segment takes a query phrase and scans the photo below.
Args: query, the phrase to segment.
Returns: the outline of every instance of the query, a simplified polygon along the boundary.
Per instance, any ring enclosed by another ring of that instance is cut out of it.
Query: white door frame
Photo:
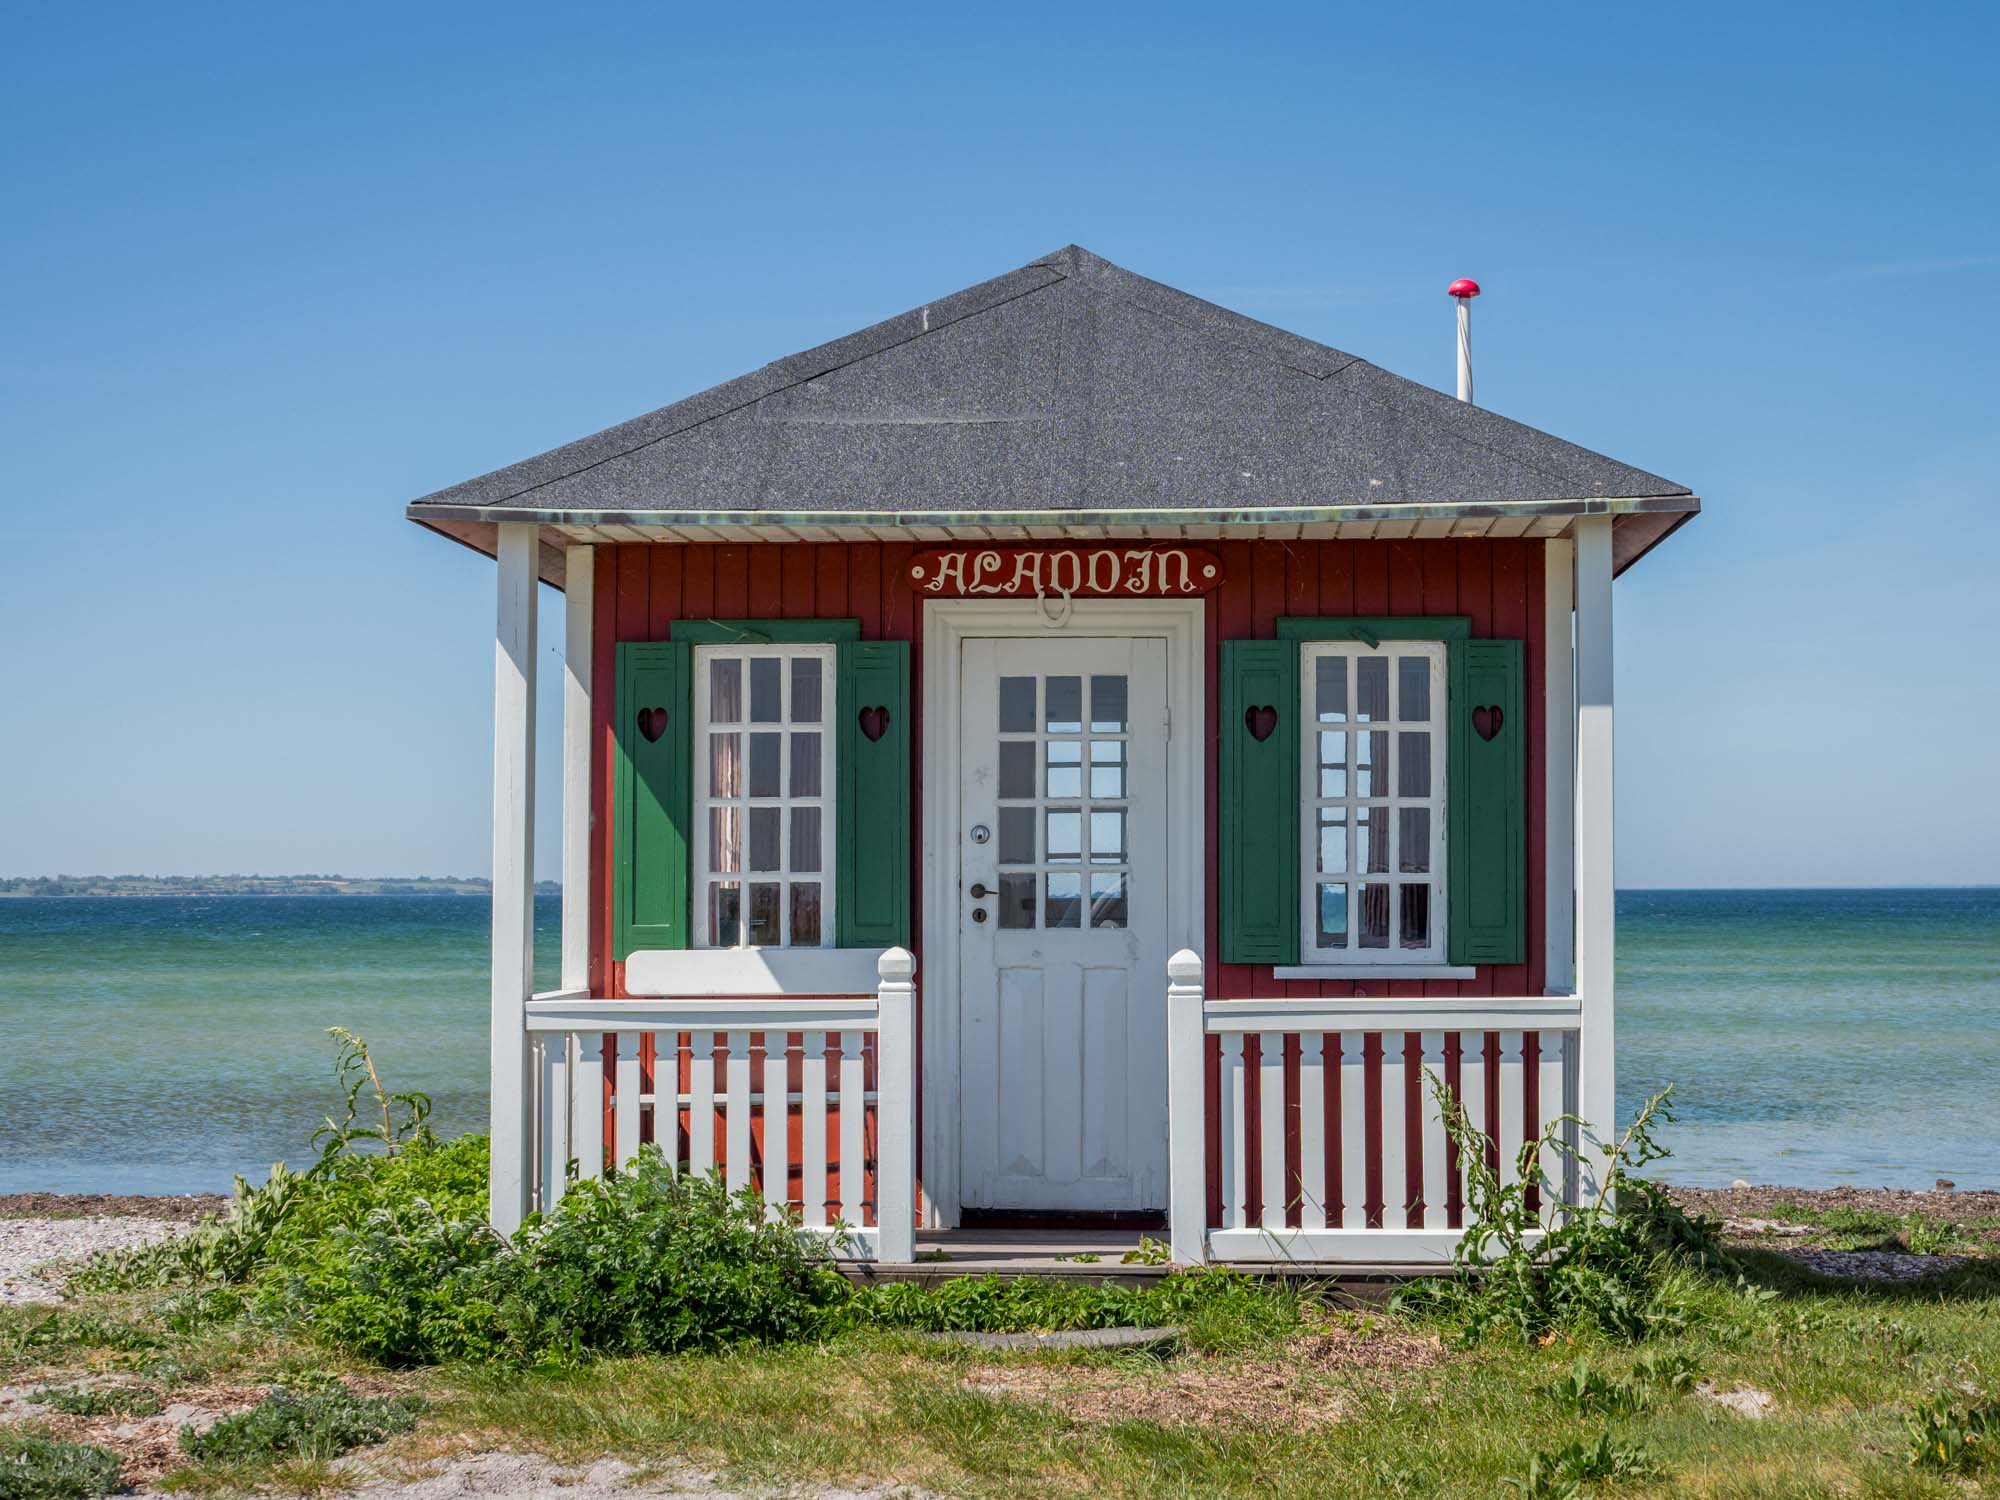
[[[962,643],[966,638],[1157,637],[1167,641],[1167,852],[1166,952],[1202,948],[1205,906],[1205,810],[1188,817],[1186,809],[1205,809],[1205,601],[1075,599],[1069,617],[1059,629],[1046,625],[1037,599],[1017,600],[924,600],[922,675],[922,956],[919,977],[923,1007],[923,1163],[924,1221],[927,1227],[955,1227],[960,1214],[959,925],[964,909],[956,881],[961,758],[958,738]],[[1155,981],[1165,1002],[1164,952],[1159,975],[1134,978],[1138,993]]]

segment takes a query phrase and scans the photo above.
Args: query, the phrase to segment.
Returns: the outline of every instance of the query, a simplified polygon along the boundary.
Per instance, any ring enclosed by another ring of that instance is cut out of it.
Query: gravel
[[[100,1216],[68,1218],[0,1218],[0,1304],[59,1303],[67,1277],[80,1263],[98,1252],[144,1246],[186,1233],[192,1224],[156,1217]]]

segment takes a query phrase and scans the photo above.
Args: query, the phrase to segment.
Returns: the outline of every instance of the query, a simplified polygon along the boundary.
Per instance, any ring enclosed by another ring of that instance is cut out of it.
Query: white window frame
[[[694,743],[691,756],[690,923],[691,947],[716,951],[832,948],[836,943],[835,877],[837,800],[836,749],[838,666],[836,645],[829,643],[754,643],[696,644],[693,650]],[[786,793],[776,797],[749,796],[749,734],[776,730],[787,737],[797,729],[820,733],[820,794],[810,799],[789,795],[790,746],[781,742],[780,763]],[[712,711],[710,672],[713,661],[742,660],[742,721],[724,727],[741,735],[741,795],[721,799],[710,794]],[[817,944],[799,946],[790,942],[792,870],[789,809],[816,805],[820,810],[820,871],[798,873],[801,879],[817,878],[820,888],[820,937]],[[750,723],[750,661],[756,658],[780,659],[783,717],[778,723]],[[786,940],[776,945],[749,943],[749,887],[774,881],[780,885],[780,931]],[[709,889],[713,882],[735,880],[741,893],[737,944],[722,949],[710,942]],[[804,657],[821,662],[821,709],[818,724],[791,721],[791,662]],[[781,808],[778,871],[749,872],[751,808]],[[738,871],[711,869],[710,810],[727,804],[740,808]]]
[[[1384,640],[1375,646],[1359,640],[1302,641],[1300,661],[1300,968],[1316,973],[1409,969],[1434,972],[1447,963],[1448,946],[1449,692],[1449,648],[1442,639]],[[1421,653],[1429,662],[1430,717],[1422,725],[1431,737],[1431,795],[1421,798],[1401,796],[1398,785],[1386,796],[1358,797],[1351,747],[1345,796],[1320,797],[1318,733],[1337,727],[1352,737],[1356,730],[1379,729],[1389,732],[1388,774],[1399,775],[1398,734],[1403,730],[1400,674],[1394,658]],[[1371,656],[1389,657],[1390,718],[1373,723],[1356,720],[1351,699],[1347,719],[1337,726],[1317,722],[1316,662],[1330,656],[1352,661]],[[1340,880],[1347,888],[1349,947],[1335,949],[1318,947],[1318,819],[1322,806],[1348,808],[1348,870]],[[1355,811],[1373,805],[1386,807],[1389,839],[1388,870],[1371,878],[1355,868]],[[1430,871],[1414,878],[1399,871],[1401,828],[1397,810],[1406,807],[1430,808]],[[1390,884],[1390,944],[1379,948],[1358,947],[1360,887],[1380,883]],[[1400,887],[1421,881],[1430,885],[1429,943],[1420,950],[1399,945]]]

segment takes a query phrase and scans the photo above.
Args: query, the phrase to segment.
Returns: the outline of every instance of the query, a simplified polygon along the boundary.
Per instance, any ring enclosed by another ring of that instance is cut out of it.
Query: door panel
[[[966,640],[962,645],[960,723],[963,775],[957,831],[961,974],[962,1205],[969,1208],[1126,1211],[1161,1207],[1165,1200],[1164,1001],[1166,867],[1166,644],[1151,638]]]

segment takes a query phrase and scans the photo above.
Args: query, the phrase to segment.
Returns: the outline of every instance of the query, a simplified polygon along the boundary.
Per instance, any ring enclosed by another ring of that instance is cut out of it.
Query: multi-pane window
[[[1305,644],[1301,675],[1304,726],[1303,957],[1307,963],[1391,963],[1441,960],[1445,944],[1445,648],[1442,642],[1385,641],[1376,647],[1353,641]]]
[[[694,934],[699,947],[823,946],[832,943],[833,724],[834,648],[830,646],[699,646],[695,653],[696,728],[693,800]]]
[[[1059,675],[1000,677],[998,687],[998,926],[1004,929],[1125,928],[1128,924],[1130,777],[1129,679],[1123,674]]]

